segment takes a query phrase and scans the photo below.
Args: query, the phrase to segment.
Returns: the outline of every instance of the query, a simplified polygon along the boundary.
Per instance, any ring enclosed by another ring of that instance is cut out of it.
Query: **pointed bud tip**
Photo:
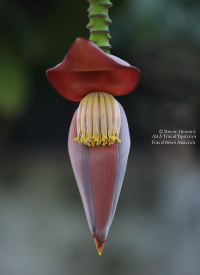
[[[99,255],[101,256],[103,252],[104,248],[105,242],[102,243],[98,241],[96,237],[94,237],[94,239]]]

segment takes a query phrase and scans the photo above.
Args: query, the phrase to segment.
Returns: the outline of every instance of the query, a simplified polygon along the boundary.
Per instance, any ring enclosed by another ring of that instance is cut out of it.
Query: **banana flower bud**
[[[61,95],[70,100],[77,101],[81,101],[73,117],[70,128],[68,142],[68,149],[73,169],[83,203],[90,230],[95,241],[99,254],[101,255],[106,241],[107,235],[113,219],[121,189],[126,168],[130,147],[130,138],[128,125],[125,113],[122,107],[112,95],[124,95],[133,91],[139,83],[140,71],[126,62],[114,56],[105,53],[92,42],[86,39],[79,38],[75,42],[62,63],[47,71],[47,76],[50,82]]]

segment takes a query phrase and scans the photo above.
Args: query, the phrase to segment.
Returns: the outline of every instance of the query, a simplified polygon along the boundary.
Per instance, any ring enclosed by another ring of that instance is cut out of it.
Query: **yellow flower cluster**
[[[121,116],[119,107],[118,103],[115,98],[111,95],[107,93],[103,92],[92,92],[83,98],[79,106],[77,116],[77,131],[78,137],[74,140],[89,146],[101,145],[113,145],[116,140],[120,143],[122,142],[119,137],[120,130],[121,124]]]

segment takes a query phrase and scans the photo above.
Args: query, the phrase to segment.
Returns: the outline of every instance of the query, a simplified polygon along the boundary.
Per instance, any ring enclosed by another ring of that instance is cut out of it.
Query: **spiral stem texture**
[[[97,44],[104,52],[109,53],[110,53],[111,46],[109,42],[111,38],[108,27],[112,22],[109,17],[108,13],[108,9],[114,5],[108,0],[88,0],[89,3],[90,1],[90,6],[88,10],[89,14],[88,16],[90,20],[88,25],[86,26],[90,31],[90,37],[89,39]]]

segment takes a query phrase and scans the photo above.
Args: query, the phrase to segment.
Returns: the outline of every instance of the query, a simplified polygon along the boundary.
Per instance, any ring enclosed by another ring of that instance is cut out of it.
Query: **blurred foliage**
[[[21,1],[7,0],[0,2],[0,18],[1,26],[0,33],[1,37],[0,48],[0,114],[10,120],[17,118],[26,110],[29,104],[30,96],[33,91],[32,87],[32,83],[36,81],[37,71],[45,67],[47,68],[48,61],[52,66],[62,59],[77,36],[82,36],[87,35],[87,30],[84,28],[88,21],[86,12],[88,3],[81,0],[78,8],[75,2],[63,1],[45,3],[45,1],[29,1],[29,3]],[[41,77],[45,77],[45,73]]]
[[[0,114],[8,120],[17,118],[26,111],[30,103],[30,99],[34,97],[35,93],[44,93],[38,90],[41,81],[46,81],[44,70],[59,63],[67,52],[74,40],[78,37],[89,37],[88,31],[85,27],[88,23],[88,18],[87,9],[90,4],[86,1],[69,1],[63,0],[57,1],[51,1],[43,0],[39,1],[11,0],[0,0],[0,21],[1,25],[0,34],[1,38],[0,45]],[[159,48],[161,44],[166,45],[164,50],[168,51],[168,44],[177,41],[181,41],[181,44],[193,45],[193,47],[199,48],[200,42],[200,1],[191,0],[126,0],[122,1],[118,0],[113,0],[114,7],[109,11],[113,23],[110,28],[112,38],[113,53],[120,53],[128,48],[131,55],[135,51],[140,54],[144,52],[152,52]],[[137,65],[144,66],[139,61]]]
[[[29,76],[25,66],[22,62],[20,56],[15,54],[13,50],[9,49],[9,47],[1,47],[0,52],[0,58],[2,67],[0,73],[0,108],[1,114],[9,118],[15,117],[16,116],[21,115],[26,107],[30,92],[29,81],[28,82]]]
[[[113,17],[115,24],[111,25],[111,33],[112,31],[114,45],[120,47],[129,42],[134,42],[134,44],[147,50],[152,44],[180,39],[186,40],[186,42],[196,43],[199,47],[200,41],[200,1],[178,0],[175,1],[171,0],[125,0],[122,9],[117,10]],[[187,41],[188,38],[191,41]]]

